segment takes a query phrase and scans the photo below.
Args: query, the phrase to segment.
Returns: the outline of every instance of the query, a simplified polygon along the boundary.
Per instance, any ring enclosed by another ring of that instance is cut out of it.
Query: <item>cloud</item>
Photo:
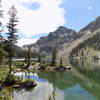
[[[26,38],[22,38],[24,39],[19,39],[17,45],[20,46],[27,45],[33,43],[34,43],[39,39],[34,39]]]
[[[9,8],[10,8],[14,3],[17,9],[18,13],[19,14],[17,14],[19,18],[18,28],[23,36],[29,39],[31,37],[38,34],[44,33],[48,33],[55,30],[58,27],[65,24],[66,20],[65,22],[64,16],[65,10],[60,6],[63,4],[64,0],[2,0],[3,6],[4,12],[5,10],[5,15],[4,24],[8,23],[9,17],[7,14]],[[38,5],[37,9],[36,10],[36,6],[34,10],[34,6]]]
[[[11,5],[16,4],[17,10],[18,10],[19,22],[20,20],[19,25],[19,29],[23,32],[25,33],[23,34],[29,36],[38,34],[43,33],[47,33],[56,29],[58,26],[63,25],[65,24],[64,13],[65,12],[63,8],[60,7],[61,3],[62,4],[61,0],[44,0],[46,1],[42,0],[8,0],[10,1],[6,0],[5,1],[5,7],[6,11],[8,10]],[[28,8],[31,3],[31,7],[32,6],[32,2],[34,7],[34,3],[38,3],[40,6],[39,8],[34,10],[33,8],[33,10]],[[8,20],[7,18],[9,17],[6,17],[7,21]],[[27,4],[27,8],[26,5],[23,4]]]
[[[91,10],[92,10],[92,6],[89,6],[88,9]]]

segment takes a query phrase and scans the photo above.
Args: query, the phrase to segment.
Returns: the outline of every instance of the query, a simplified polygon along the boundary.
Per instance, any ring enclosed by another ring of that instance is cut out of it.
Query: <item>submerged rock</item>
[[[31,88],[36,86],[37,84],[32,80],[26,80],[26,81],[22,83],[22,87],[25,88]]]

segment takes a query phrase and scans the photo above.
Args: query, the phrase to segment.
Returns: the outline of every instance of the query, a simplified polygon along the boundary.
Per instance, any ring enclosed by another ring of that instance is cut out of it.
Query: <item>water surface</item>
[[[100,91],[100,86],[98,82],[96,82],[90,78],[89,80],[88,76],[84,76],[84,74],[82,74],[78,76],[78,74],[70,72],[41,72],[37,73],[36,75],[36,73],[32,75],[33,74],[30,74],[30,78],[29,76],[27,77],[32,79],[36,81],[38,85],[34,88],[29,91],[24,90],[18,91],[14,91],[13,96],[14,100],[100,100],[100,95],[99,97]],[[79,77],[82,76],[81,78]],[[86,77],[86,81],[85,79]]]

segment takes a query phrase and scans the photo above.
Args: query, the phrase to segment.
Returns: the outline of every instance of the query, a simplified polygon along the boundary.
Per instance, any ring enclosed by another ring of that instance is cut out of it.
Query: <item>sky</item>
[[[2,0],[2,2],[4,13],[3,23],[5,26],[7,22],[8,24],[9,19],[8,12],[9,8],[14,4],[16,7],[18,12],[17,15],[19,19],[18,28],[19,29],[18,33],[20,37],[19,38],[17,45],[20,46],[24,45],[25,44],[35,43],[41,36],[45,36],[48,35],[49,32],[53,32],[54,31],[60,26],[64,26],[68,28],[74,29],[74,30],[78,31],[82,28],[88,24],[92,21],[96,19],[97,16],[100,16],[100,0]],[[7,30],[8,29],[5,29],[5,33]]]

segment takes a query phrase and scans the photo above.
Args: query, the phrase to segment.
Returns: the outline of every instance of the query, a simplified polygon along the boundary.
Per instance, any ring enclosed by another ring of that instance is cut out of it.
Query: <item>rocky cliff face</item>
[[[82,29],[79,31],[82,32],[87,31],[87,30],[91,32],[91,33],[99,29],[100,27],[100,17],[97,17],[95,21],[92,22]]]
[[[32,49],[32,51],[35,51],[40,53],[51,54],[51,53],[54,47],[55,48],[56,47],[58,49],[62,49],[62,45],[65,43],[69,43],[77,38],[77,32],[71,29],[69,29],[63,26],[60,26],[56,31],[52,32],[50,32],[48,36],[44,37],[41,37],[35,44],[27,45],[30,46]],[[25,49],[27,46],[24,46]]]
[[[73,56],[74,54],[74,57],[78,57],[78,58],[82,56],[89,57],[87,58],[91,57],[89,58],[93,57],[97,56],[95,57],[99,56],[98,57],[100,56],[100,51],[99,53],[100,47],[100,17],[99,17],[94,21],[92,22],[82,29],[80,30],[79,34],[83,34],[83,37],[82,35],[81,40],[84,40],[80,42],[79,43],[79,44],[71,50],[71,55]]]
[[[73,49],[81,43],[85,41],[87,39],[92,37],[98,32],[100,32],[100,17],[97,18],[97,19],[89,24],[78,32],[75,31],[71,29],[69,29],[63,26],[59,27],[56,31],[49,33],[49,35],[45,37],[41,37],[35,44],[28,45],[28,46],[24,46],[24,48],[27,48],[29,45],[32,49],[32,51],[34,51],[39,53],[43,53],[47,55],[50,55],[51,54],[54,47],[57,47],[58,52],[58,56],[61,57],[68,58],[69,56],[69,55]]]
[[[37,43],[38,45],[45,44],[52,42],[56,43],[60,43],[64,42],[64,40],[68,41],[67,40],[75,38],[74,35],[75,37],[76,33],[74,30],[68,29],[66,27],[62,26],[58,28],[55,32],[51,32],[47,37],[43,37],[38,40]]]
[[[64,50],[59,52],[59,56],[63,56],[64,58],[68,58],[70,54],[73,50],[74,49],[77,47],[81,47],[75,51],[77,52],[77,50],[82,51],[80,50],[86,46],[90,46],[88,45],[82,45],[84,44],[88,42],[89,42],[90,45],[91,43],[91,47],[96,47],[94,46],[98,47],[100,45],[96,43],[98,42],[97,41],[100,40],[99,37],[97,40],[95,39],[94,43],[92,40],[90,44],[90,41],[91,39],[94,40],[95,36],[96,38],[99,31],[100,33],[100,17],[97,17],[97,19],[90,23],[85,27],[79,31],[77,35],[79,35],[79,38],[70,43],[70,45],[68,46],[64,46]]]

